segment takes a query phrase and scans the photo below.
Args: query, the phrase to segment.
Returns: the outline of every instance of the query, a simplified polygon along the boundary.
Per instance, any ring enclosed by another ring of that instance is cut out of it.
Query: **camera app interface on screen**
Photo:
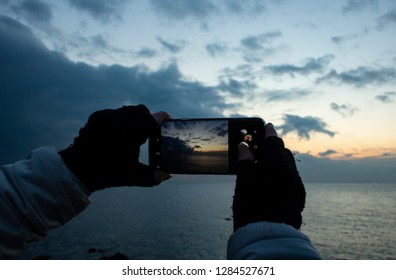
[[[161,129],[161,142],[162,168],[171,172],[178,173],[224,173],[228,172],[229,166],[228,150],[229,146],[228,127],[228,120],[194,121],[185,121],[181,120],[174,122],[165,122]]]

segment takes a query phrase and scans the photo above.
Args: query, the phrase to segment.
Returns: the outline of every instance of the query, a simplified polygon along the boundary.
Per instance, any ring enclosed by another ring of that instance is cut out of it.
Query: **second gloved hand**
[[[234,231],[241,227],[251,223],[266,221],[284,223],[292,226],[297,229],[301,228],[302,220],[301,212],[304,210],[306,192],[301,179],[298,173],[294,158],[290,150],[286,149],[281,138],[278,138],[275,130],[271,124],[267,124],[262,160],[256,162],[253,155],[246,145],[240,144],[238,153],[239,163],[233,203],[233,209]]]

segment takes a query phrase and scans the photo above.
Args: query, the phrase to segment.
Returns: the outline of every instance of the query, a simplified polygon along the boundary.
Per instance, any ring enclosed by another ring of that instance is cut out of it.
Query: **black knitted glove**
[[[140,147],[155,130],[157,129],[158,125],[155,119],[144,105],[126,106],[115,110],[109,109],[98,111],[94,113],[90,116],[86,125],[80,129],[78,137],[74,138],[74,143],[69,147],[59,152],[64,161],[69,168],[85,186],[91,192],[108,187],[119,186],[154,186],[154,172],[153,168],[139,163],[139,157]]]
[[[285,149],[282,139],[274,136],[265,139],[264,143],[263,160],[256,162],[251,159],[244,159],[239,162],[236,184],[233,203],[233,209],[234,231],[241,227],[253,222],[266,221],[276,222],[288,224],[297,229],[301,228],[302,220],[301,213],[304,209],[306,193],[304,186],[297,170],[294,158],[290,150]],[[244,149],[243,145],[239,148]]]

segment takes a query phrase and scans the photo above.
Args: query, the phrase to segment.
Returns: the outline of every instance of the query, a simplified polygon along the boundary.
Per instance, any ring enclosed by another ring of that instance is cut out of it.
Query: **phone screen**
[[[184,120],[182,119],[170,120],[163,123],[155,140],[150,140],[150,163],[157,168],[170,173],[179,174],[231,174],[235,173],[237,162],[238,144],[247,139],[246,135],[250,136],[248,141],[252,151],[258,151],[260,147],[260,142],[264,135],[264,124],[263,120],[256,118],[240,118],[234,119],[194,119]]]

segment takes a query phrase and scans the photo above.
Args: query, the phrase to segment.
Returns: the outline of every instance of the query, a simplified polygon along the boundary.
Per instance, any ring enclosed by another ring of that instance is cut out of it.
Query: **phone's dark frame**
[[[176,122],[180,121],[184,122],[195,121],[228,121],[228,143],[229,147],[228,152],[228,170],[224,172],[176,172],[172,174],[187,174],[196,175],[200,174],[205,175],[231,175],[236,173],[237,157],[237,148],[242,139],[237,137],[231,137],[231,136],[240,134],[240,131],[243,127],[250,130],[253,129],[257,130],[255,142],[258,147],[254,152],[256,157],[260,157],[262,143],[264,140],[265,122],[262,118],[250,117],[248,118],[181,118],[168,120],[167,122]],[[149,165],[157,169],[161,170],[161,127],[159,127],[155,134],[149,138]]]

